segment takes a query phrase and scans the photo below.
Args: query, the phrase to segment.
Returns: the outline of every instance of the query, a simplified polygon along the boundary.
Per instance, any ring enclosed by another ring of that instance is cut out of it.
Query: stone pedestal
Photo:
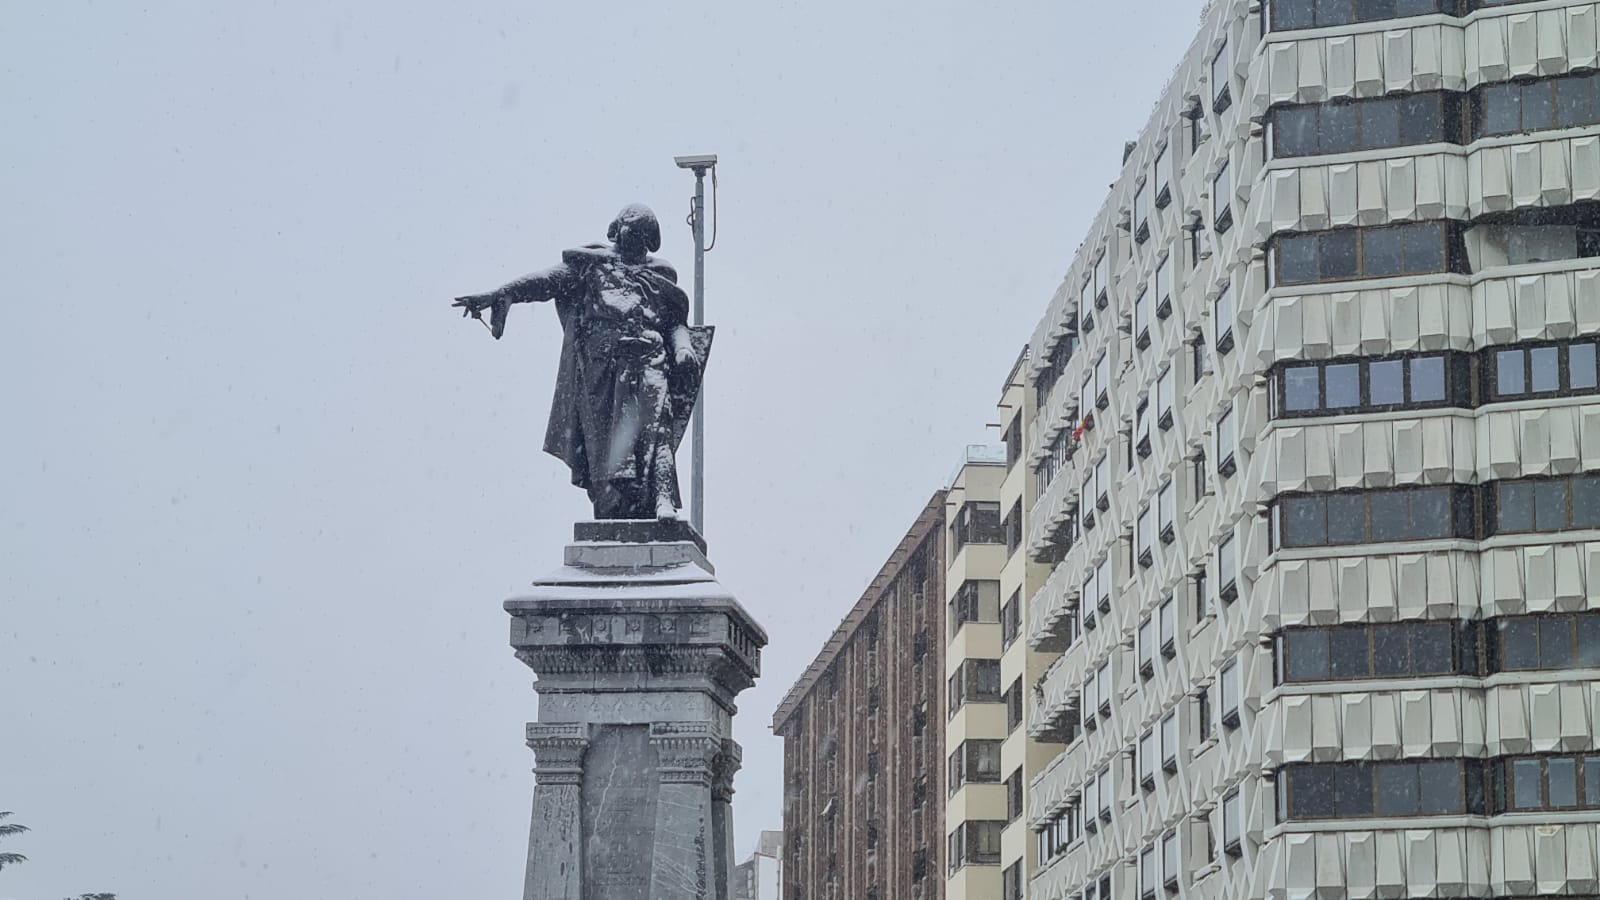
[[[754,683],[766,634],[716,580],[699,535],[684,522],[580,522],[560,569],[534,584],[529,594],[506,601],[513,648],[537,676],[538,721],[527,725],[527,742],[536,754],[534,801],[524,900],[727,900],[733,867],[732,782],[742,756],[730,729],[737,694]]]

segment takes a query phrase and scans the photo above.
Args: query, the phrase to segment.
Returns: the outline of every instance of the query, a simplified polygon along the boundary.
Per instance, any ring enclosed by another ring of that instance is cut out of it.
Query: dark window
[[[1465,486],[1405,487],[1401,488],[1322,494],[1286,495],[1277,500],[1277,545],[1286,548],[1345,545],[1362,543],[1474,537],[1473,488]],[[1458,502],[1458,494],[1466,502]]]
[[[970,659],[962,662],[948,682],[947,701],[949,715],[953,716],[967,702],[997,703],[1002,701],[1000,687],[1000,665],[998,660]]]
[[[1492,400],[1512,399],[1533,395],[1583,394],[1595,392],[1597,379],[1595,341],[1591,339],[1553,344],[1504,347],[1484,352],[1486,398]]]
[[[1002,607],[1000,616],[1001,628],[1001,642],[1002,650],[1009,647],[1018,638],[1020,631],[1020,620],[1022,600],[1020,594],[1020,587],[1011,596]]]
[[[1020,547],[1023,540],[1023,524],[1019,499],[1013,506],[1003,521],[1002,525],[1005,545],[1008,557]]]
[[[1600,667],[1600,612],[1501,617],[1494,621],[1493,633],[1495,650],[1492,655],[1498,670],[1507,671]]]
[[[1446,141],[1459,142],[1461,114],[1459,95],[1445,92],[1425,92],[1406,96],[1278,107],[1271,111],[1272,144],[1274,157],[1292,157],[1340,153]]]
[[[950,526],[952,555],[969,543],[990,544],[1004,544],[1004,533],[1002,528],[999,502],[972,501],[962,505]]]
[[[1284,810],[1289,821],[1337,818],[1405,817],[1485,812],[1481,764],[1468,760],[1449,759],[1370,763],[1299,764],[1284,767],[1279,776],[1279,790],[1284,792]]]
[[[978,821],[970,820],[961,824],[948,837],[948,869],[952,873],[967,865],[998,865],[1000,853],[1000,835],[1006,823],[997,821]]]
[[[1271,0],[1271,30],[1278,31],[1344,25],[1360,22],[1383,20],[1455,11],[1455,0]]]
[[[1275,240],[1276,279],[1280,284],[1291,285],[1388,276],[1439,273],[1461,268],[1446,264],[1464,258],[1464,253],[1450,250],[1457,229],[1438,221],[1400,225],[1285,234]]]
[[[1020,726],[1023,716],[1023,705],[1022,684],[1020,676],[1011,685],[1007,690],[1003,698],[1007,708],[1007,731],[1008,735]]]
[[[1472,91],[1474,133],[1476,137],[1512,134],[1556,128],[1580,127],[1600,123],[1600,105],[1596,102],[1600,89],[1600,75],[1584,74],[1542,79],[1536,81],[1499,83],[1484,85]]]
[[[970,739],[964,742],[948,758],[948,780],[949,792],[951,797],[967,783],[984,783],[997,784],[1001,782],[1000,771],[1000,748],[1003,741]]]
[[[1007,823],[1012,822],[1021,816],[1024,806],[1024,798],[1022,778],[1022,770],[1020,767],[1011,773],[1006,780],[1007,808]]]
[[[999,582],[994,580],[968,580],[963,583],[949,603],[950,635],[952,639],[965,623],[997,623],[999,619]]]
[[[1320,627],[1287,628],[1278,644],[1280,656],[1279,678],[1286,682],[1308,682],[1378,678],[1418,677],[1451,674],[1477,675],[1475,627],[1467,622],[1434,622],[1390,623]]]
[[[1493,811],[1497,813],[1551,810],[1600,809],[1600,755],[1588,755],[1526,757],[1497,760],[1490,764],[1494,779]]]
[[[1501,481],[1488,486],[1492,499],[1488,531],[1492,534],[1536,532],[1553,532],[1600,528],[1600,473],[1556,478]]]

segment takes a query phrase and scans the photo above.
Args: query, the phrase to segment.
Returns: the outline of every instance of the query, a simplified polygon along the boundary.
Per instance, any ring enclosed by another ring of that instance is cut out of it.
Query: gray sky
[[[769,733],[770,712],[970,441],[987,440],[1000,384],[1066,268],[1070,255],[1197,22],[1198,0],[1100,4],[707,0],[697,3],[53,2],[0,2],[0,399],[10,416],[0,451],[0,806],[35,831],[3,845],[32,859],[0,873],[0,899],[45,900],[100,889],[130,900],[518,896],[533,781],[521,726],[535,714],[530,673],[511,656],[501,600],[554,566],[586,504],[559,462],[539,452],[560,331],[550,308],[518,307],[500,344],[447,309],[449,299],[556,261],[560,249],[596,239],[623,203],[651,203],[668,228],[662,253],[690,279],[689,175],[672,167],[674,153],[721,154],[720,245],[708,258],[708,319],[720,328],[708,375],[708,536],[720,576],[773,635],[762,681],[742,698],[738,735],[747,753],[735,809],[742,853],[780,820],[781,746]]]

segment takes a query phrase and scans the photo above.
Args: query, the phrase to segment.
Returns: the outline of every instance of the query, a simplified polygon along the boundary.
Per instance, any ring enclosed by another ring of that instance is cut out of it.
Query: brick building
[[[945,492],[940,490],[930,500],[867,589],[774,713],[773,730],[784,739],[785,773],[783,896],[808,900],[942,900],[945,888],[940,852],[945,840],[942,771],[945,757],[943,725],[944,646]]]

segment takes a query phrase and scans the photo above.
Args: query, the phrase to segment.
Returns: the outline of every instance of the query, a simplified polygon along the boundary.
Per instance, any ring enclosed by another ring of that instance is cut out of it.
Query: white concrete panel
[[[1566,838],[1567,828],[1535,828],[1530,829],[1534,847],[1534,867],[1538,893],[1542,895],[1567,893],[1566,875],[1568,851]]]
[[[1399,694],[1400,720],[1402,731],[1402,746],[1404,756],[1408,758],[1422,758],[1432,756],[1432,700],[1427,691],[1404,691]]]
[[[1349,96],[1355,93],[1356,73],[1356,37],[1351,35],[1340,35],[1321,42],[1326,61],[1326,89],[1329,96]]]
[[[1419,219],[1439,218],[1445,215],[1448,207],[1446,181],[1446,170],[1439,157],[1421,157],[1414,165],[1415,177],[1415,216]],[[1468,191],[1471,192],[1470,171],[1469,167]]]
[[[1588,697],[1589,689],[1587,683],[1560,683],[1558,690],[1560,713],[1559,752],[1568,752],[1589,750],[1595,747],[1596,739],[1589,713]]]
[[[1508,73],[1511,78],[1534,76],[1538,74],[1538,42],[1537,19],[1536,14],[1520,14],[1506,17],[1507,33],[1507,51]]]
[[[1563,73],[1569,64],[1566,43],[1566,16],[1564,10],[1542,10],[1537,13],[1537,70],[1539,74],[1547,76]]]
[[[1525,144],[1509,146],[1511,169],[1511,189],[1512,201],[1517,208],[1536,207],[1540,204],[1542,183],[1540,172],[1541,152],[1539,144]]]
[[[1300,102],[1320,102],[1327,99],[1327,81],[1324,55],[1325,49],[1320,43],[1303,45],[1298,56],[1298,83],[1297,96]]]
[[[1387,291],[1363,291],[1358,293],[1361,338],[1358,351],[1364,355],[1380,354],[1387,352],[1392,340],[1389,333],[1390,299]]]
[[[1308,900],[1315,895],[1318,867],[1318,855],[1316,851],[1316,836],[1312,834],[1290,834],[1283,837],[1283,854],[1286,897],[1292,900]]]
[[[1407,896],[1405,885],[1405,855],[1400,833],[1395,832],[1377,832],[1376,837],[1377,865],[1377,891],[1381,896],[1396,897]]]
[[[1300,695],[1283,697],[1277,704],[1282,715],[1281,752],[1275,754],[1281,763],[1305,762],[1310,760],[1312,752],[1313,718],[1312,697]]]
[[[1332,227],[1348,226],[1357,224],[1357,201],[1359,190],[1356,164],[1348,163],[1329,166],[1325,167],[1330,223]]]
[[[1406,849],[1406,876],[1408,897],[1433,897],[1438,880],[1437,838],[1441,831],[1417,829],[1403,832],[1403,839]]]
[[[1405,157],[1398,159],[1381,161],[1386,170],[1382,176],[1387,186],[1387,196],[1386,200],[1389,213],[1393,218],[1403,220],[1413,219],[1417,217],[1417,180],[1416,175],[1417,157]]]
[[[1372,749],[1371,739],[1372,721],[1370,695],[1363,693],[1340,694],[1335,698],[1342,706],[1340,717],[1343,723],[1344,740],[1343,753],[1346,760],[1363,760],[1371,757]]]
[[[1267,67],[1269,72],[1267,90],[1271,103],[1283,103],[1295,101],[1298,93],[1298,70],[1299,42],[1270,43],[1267,47]]]
[[[1468,60],[1479,79],[1478,83],[1507,80],[1510,76],[1510,69],[1507,56],[1505,23],[1503,18],[1483,18],[1477,23],[1476,60]]]
[[[1600,137],[1588,136],[1571,138],[1566,142],[1570,153],[1571,196],[1574,201],[1600,199]]]
[[[1445,757],[1462,755],[1465,742],[1460,714],[1460,706],[1463,699],[1454,691],[1434,691],[1429,694],[1431,709],[1431,722],[1430,749],[1434,755]]]
[[[1559,206],[1572,202],[1571,152],[1566,141],[1549,141],[1539,144],[1540,192],[1538,203],[1543,206]]]
[[[1399,759],[1403,754],[1399,718],[1399,707],[1395,696],[1388,694],[1375,694],[1370,696],[1373,719],[1373,759]]]
[[[1533,684],[1525,688],[1528,705],[1528,726],[1532,751],[1539,753],[1553,752],[1559,745],[1560,705],[1556,684]]]
[[[1592,824],[1567,826],[1567,842],[1566,873],[1568,889],[1576,893],[1594,893],[1600,889],[1600,870],[1596,858],[1596,826]]]
[[[1575,69],[1582,68],[1593,68],[1600,64],[1600,57],[1597,57],[1596,30],[1596,7],[1593,3],[1580,6],[1570,6],[1564,11],[1567,17],[1566,28],[1566,60],[1568,65]]]
[[[1353,48],[1354,66],[1352,92],[1359,96],[1368,97],[1383,95],[1386,85],[1384,50],[1380,34],[1369,33],[1355,35]]]
[[[1534,856],[1531,831],[1524,828],[1503,828],[1496,831],[1496,836],[1503,844],[1502,852],[1492,870],[1494,874],[1492,890],[1514,895],[1524,895],[1537,893],[1534,865]]]
[[[1351,900],[1372,900],[1377,897],[1377,859],[1376,836],[1370,831],[1347,832],[1346,839],[1346,886]]]
[[[1546,612],[1553,608],[1555,591],[1555,556],[1553,547],[1548,544],[1521,548],[1520,555],[1523,571],[1523,609],[1528,612]]]

